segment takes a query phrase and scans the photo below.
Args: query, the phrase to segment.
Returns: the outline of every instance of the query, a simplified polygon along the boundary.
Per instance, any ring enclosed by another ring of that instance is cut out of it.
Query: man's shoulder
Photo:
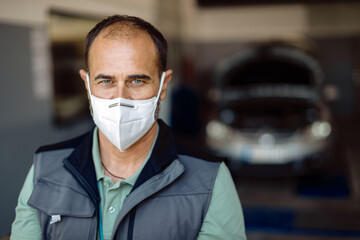
[[[79,136],[63,141],[62,141],[55,143],[41,146],[36,150],[36,154],[44,152],[60,150],[64,149],[68,149],[75,148],[81,144],[85,139],[91,137],[92,135],[93,130],[91,130]]]
[[[186,154],[179,154],[178,156],[178,160],[183,164],[184,164],[186,169],[192,171],[198,171],[198,169],[202,169],[203,172],[206,168],[209,171],[213,171],[217,172],[218,169],[221,163],[223,162],[221,158],[216,159],[216,158],[207,157],[201,156],[197,156]]]

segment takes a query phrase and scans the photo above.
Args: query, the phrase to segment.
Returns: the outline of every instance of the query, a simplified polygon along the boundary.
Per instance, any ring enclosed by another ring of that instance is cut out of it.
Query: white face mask
[[[108,139],[114,145],[122,152],[128,148],[146,134],[157,120],[155,114],[163,83],[165,76],[165,72],[163,72],[161,77],[159,90],[157,96],[146,100],[131,100],[122,98],[110,99],[101,99],[91,94],[89,79],[89,75],[87,73],[87,80],[88,88],[92,109],[92,116],[94,121],[97,126]]]

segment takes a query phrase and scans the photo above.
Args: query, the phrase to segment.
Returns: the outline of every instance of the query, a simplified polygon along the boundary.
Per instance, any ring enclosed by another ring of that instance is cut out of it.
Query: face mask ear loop
[[[87,88],[89,95],[89,100],[90,98],[89,102],[90,100],[89,106],[90,112],[93,117],[93,110],[91,105],[92,103],[92,96],[90,88],[89,78],[89,74],[87,72],[86,76],[88,88]]]
[[[165,72],[163,72],[161,77],[159,90],[157,96],[155,103],[156,105],[158,101],[161,94],[163,84],[165,76]]]
[[[87,90],[88,90],[89,95],[90,99],[92,95],[91,93],[89,79],[89,75],[87,72],[86,76],[88,88]]]

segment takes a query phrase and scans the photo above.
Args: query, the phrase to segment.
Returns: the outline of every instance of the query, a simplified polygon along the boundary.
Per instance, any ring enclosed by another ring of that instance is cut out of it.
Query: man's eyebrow
[[[102,79],[114,79],[115,77],[110,75],[100,74],[96,76],[95,79],[95,80]]]
[[[133,74],[135,75],[130,75],[126,78],[133,79],[143,79],[150,80],[151,78],[151,77],[145,74]]]

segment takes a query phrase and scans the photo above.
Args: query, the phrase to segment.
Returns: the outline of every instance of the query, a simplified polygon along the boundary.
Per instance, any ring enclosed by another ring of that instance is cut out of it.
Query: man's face
[[[120,97],[128,99],[137,100],[149,99],[157,95],[159,89],[160,81],[157,50],[150,36],[142,31],[132,31],[119,35],[109,33],[106,29],[95,38],[89,52],[89,78],[91,92],[94,96],[105,99],[111,99]],[[167,85],[171,78],[172,70],[167,70],[160,99],[163,100],[166,95]],[[80,74],[87,88],[86,72],[81,69]]]

